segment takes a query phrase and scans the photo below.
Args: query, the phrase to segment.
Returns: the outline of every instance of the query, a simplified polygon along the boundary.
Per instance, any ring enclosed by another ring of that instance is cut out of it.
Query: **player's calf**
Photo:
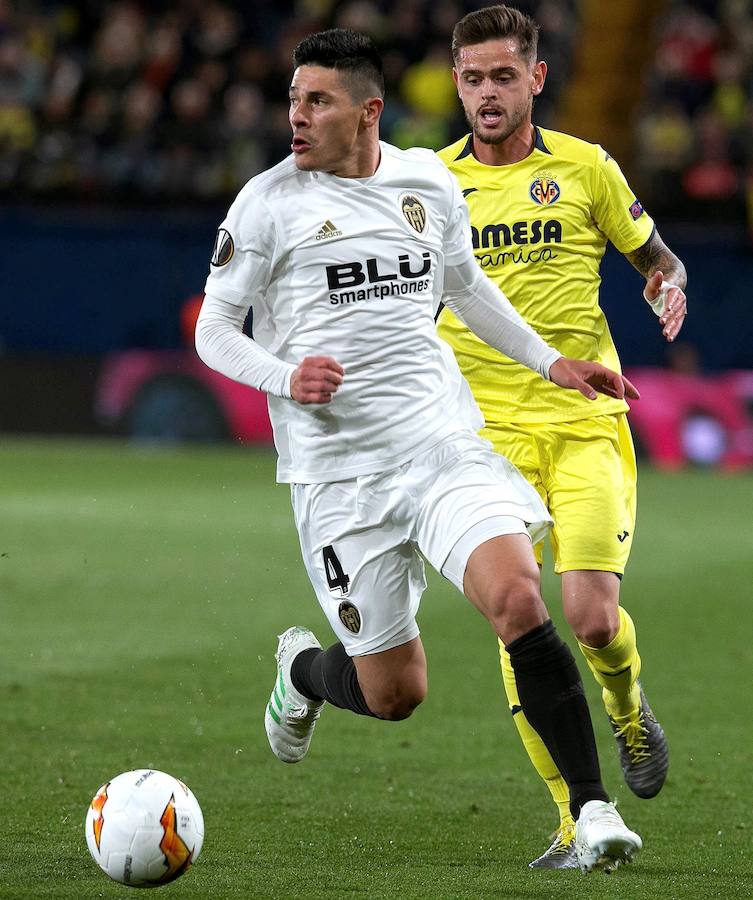
[[[362,715],[390,720],[407,719],[424,698],[427,690],[425,658],[420,640],[416,638],[399,646],[383,651],[358,657],[349,657],[343,645],[338,642],[324,651],[317,646],[303,647],[290,665],[291,682],[301,695],[318,701],[325,700],[335,706]]]
[[[558,635],[552,621],[548,621],[507,645],[523,712],[533,729],[538,733],[569,787],[571,813],[576,819],[582,806],[589,801],[608,799],[601,780],[597,751],[590,717],[579,673],[571,652]]]

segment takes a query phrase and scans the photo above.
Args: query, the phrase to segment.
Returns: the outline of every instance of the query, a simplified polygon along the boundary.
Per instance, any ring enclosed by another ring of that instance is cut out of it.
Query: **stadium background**
[[[155,765],[185,778],[203,804],[209,833],[201,861],[176,889],[196,897],[552,897],[749,897],[750,670],[751,483],[753,114],[753,15],[750,1],[540,0],[516,4],[538,16],[550,72],[536,120],[602,144],[620,161],[641,200],[688,267],[690,315],[677,347],[669,352],[641,295],[641,278],[611,249],[605,258],[603,300],[625,367],[638,370],[652,429],[671,418],[679,447],[642,465],[638,533],[623,593],[640,629],[651,699],[673,742],[671,780],[657,801],[637,803],[622,786],[606,722],[594,719],[605,771],[628,819],[648,837],[642,862],[610,883],[579,881],[573,895],[546,874],[533,887],[521,863],[543,851],[552,813],[504,717],[504,701],[487,630],[433,575],[420,618],[431,666],[432,693],[417,716],[393,730],[376,723],[324,715],[308,764],[280,772],[255,721],[266,700],[274,635],[297,619],[328,637],[300,564],[286,491],[273,485],[273,454],[267,446],[172,446],[184,434],[218,435],[203,394],[185,390],[195,371],[188,338],[218,222],[243,181],[289,151],[285,101],[292,48],[305,33],[335,24],[373,33],[385,52],[389,85],[383,137],[401,145],[440,146],[465,132],[449,76],[449,35],[456,18],[477,4],[448,0],[256,0],[252,2],[0,2],[0,722],[4,735],[5,836],[0,898],[117,896],[93,870],[80,833],[87,801],[105,777],[131,767]],[[151,373],[156,358],[161,390],[139,417],[129,417],[117,379]],[[558,584],[548,575],[543,585],[556,619]],[[251,392],[233,398],[263,419]]]
[[[383,137],[402,146],[443,146],[466,130],[448,70],[448,45],[453,24],[473,2],[265,0],[251,4],[185,2],[142,4],[130,2],[26,3],[0,2],[0,247],[3,281],[0,315],[0,422],[5,431],[99,433],[124,427],[129,406],[103,412],[102,383],[107,355],[130,348],[157,350],[186,347],[190,340],[190,301],[203,287],[215,230],[233,196],[248,178],[289,153],[286,95],[292,46],[309,31],[333,25],[361,28],[376,37],[385,54],[388,95]],[[557,2],[533,0],[519,5],[540,18],[542,57],[549,61],[549,81],[536,109],[537,122],[600,142],[620,161],[644,206],[657,218],[663,236],[687,263],[691,312],[677,348],[668,349],[640,301],[640,279],[612,250],[605,259],[603,301],[625,366],[662,366],[689,374],[753,369],[749,298],[753,275],[751,248],[753,193],[753,30],[750,2]],[[700,458],[716,459],[730,436],[706,421],[694,431]],[[179,415],[181,401],[174,392],[153,403],[162,422]],[[753,446],[736,424],[736,458],[753,458]],[[750,405],[753,387],[745,381],[740,388],[743,405]],[[149,421],[136,426],[149,435]],[[140,419],[156,418],[152,407]]]

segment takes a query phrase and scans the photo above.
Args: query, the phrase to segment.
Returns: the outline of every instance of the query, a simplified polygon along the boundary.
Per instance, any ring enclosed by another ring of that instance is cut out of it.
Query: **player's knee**
[[[580,572],[564,572],[563,579],[563,610],[568,623],[579,642],[587,647],[602,648],[608,645],[618,633],[620,625],[619,604],[619,579],[611,572],[590,571]]]
[[[498,585],[494,587],[487,601],[488,617],[492,625],[506,644],[542,623],[545,613],[539,587],[538,573],[521,572],[507,577]]]
[[[616,630],[614,630],[606,623],[601,622],[599,623],[584,623],[580,628],[573,627],[573,632],[579,642],[587,647],[598,648],[606,647],[612,641],[616,634]]]
[[[388,692],[383,692],[378,696],[369,699],[369,707],[375,715],[384,720],[397,721],[407,719],[425,698],[427,690],[425,681],[421,683],[416,683],[406,686],[400,686]]]
[[[588,608],[584,608],[568,614],[568,621],[578,641],[587,647],[598,648],[606,647],[614,639],[619,629],[619,619],[617,614],[608,609],[600,608],[595,604]]]
[[[384,720],[391,721],[400,721],[409,718],[422,700],[411,700],[407,698],[401,698],[382,703],[375,712],[378,717]]]

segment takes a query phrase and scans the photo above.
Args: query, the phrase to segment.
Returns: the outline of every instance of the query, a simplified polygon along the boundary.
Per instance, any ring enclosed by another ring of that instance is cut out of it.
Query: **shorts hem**
[[[443,569],[456,545],[463,539],[468,532],[482,525],[490,520],[502,518],[511,518],[519,520],[522,529],[518,532],[506,530],[491,534],[486,540],[490,540],[494,537],[517,533],[526,534],[531,540],[534,545],[544,540],[552,525],[552,520],[548,518],[527,522],[524,517],[516,513],[505,512],[503,513],[495,513],[484,517],[462,529],[449,541],[445,544],[445,548],[440,556],[441,562],[437,567],[433,561],[429,560],[433,567],[441,574]],[[486,542],[483,539],[480,543]]]
[[[602,417],[617,417],[628,414],[630,410],[629,405],[623,401],[615,401],[618,405],[608,408],[599,408],[595,410],[590,404],[594,401],[588,401],[589,406],[583,407],[582,411],[563,412],[561,418],[558,414],[553,416],[545,413],[540,416],[533,414],[526,414],[514,415],[502,421],[485,418],[485,425],[481,432],[494,429],[503,430],[509,426],[518,426],[522,427],[547,425],[560,426],[566,426],[571,423],[580,423],[587,419],[592,419]],[[484,414],[483,400],[480,406]]]
[[[342,642],[346,652],[349,657],[356,657],[372,655],[406,644],[420,635],[420,630],[415,622],[411,627],[407,627],[378,645],[374,646],[374,642],[369,642],[359,647],[349,646]]]
[[[522,517],[515,515],[492,515],[480,520],[464,530],[453,543],[438,570],[440,574],[456,586],[464,594],[464,573],[471,555],[481,545],[497,537],[519,534],[525,535],[533,542],[531,531],[537,532],[543,528],[548,528],[551,520],[539,520],[528,524]],[[473,547],[460,546],[471,532],[473,532]]]
[[[608,572],[624,576],[625,566],[610,562],[576,561],[557,564],[554,565],[554,572],[559,575],[571,571],[581,570],[586,571],[597,571]]]

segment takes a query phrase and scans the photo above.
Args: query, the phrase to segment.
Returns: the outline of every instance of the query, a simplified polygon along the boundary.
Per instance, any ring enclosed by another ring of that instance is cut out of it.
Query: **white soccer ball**
[[[201,809],[191,790],[177,778],[157,770],[141,769],[123,773],[110,780],[98,790],[87,811],[85,829],[89,850],[95,861],[108,876],[118,882],[135,887],[156,887],[179,878],[196,860],[203,844],[204,824]]]

